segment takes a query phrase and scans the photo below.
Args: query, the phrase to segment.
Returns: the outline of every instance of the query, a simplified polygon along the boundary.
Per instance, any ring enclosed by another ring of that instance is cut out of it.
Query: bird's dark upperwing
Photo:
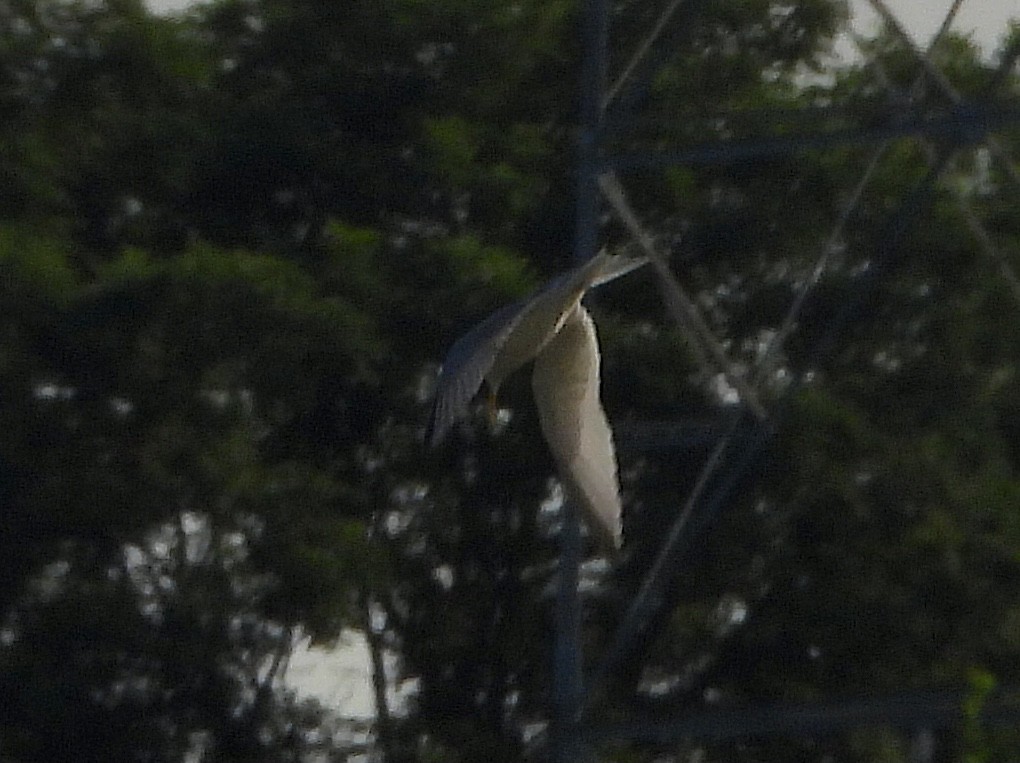
[[[454,423],[466,416],[471,401],[477,393],[485,376],[492,367],[496,357],[519,321],[531,304],[531,298],[526,298],[499,309],[458,340],[450,350],[442,366],[435,399],[425,439],[434,447],[443,440]]]

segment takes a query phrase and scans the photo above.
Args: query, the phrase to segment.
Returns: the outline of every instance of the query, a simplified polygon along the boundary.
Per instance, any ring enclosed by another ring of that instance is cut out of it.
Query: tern
[[[647,259],[607,253],[605,249],[580,266],[557,277],[532,294],[497,311],[455,342],[444,361],[437,384],[437,391],[426,436],[432,446],[438,445],[457,421],[465,417],[484,380],[488,390],[491,411],[502,381],[533,359],[532,388],[542,430],[568,498],[581,508],[591,530],[609,550],[619,549],[622,541],[622,516],[616,458],[611,430],[600,400],[600,352],[594,322],[580,301],[588,290],[623,275],[647,263]]]

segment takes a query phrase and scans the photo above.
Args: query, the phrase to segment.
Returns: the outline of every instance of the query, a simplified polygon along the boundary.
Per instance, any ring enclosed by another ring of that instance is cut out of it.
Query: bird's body
[[[458,419],[466,415],[469,405],[484,380],[494,395],[505,378],[534,358],[535,362],[532,385],[541,426],[569,498],[580,505],[600,539],[615,549],[621,542],[621,513],[615,454],[610,429],[599,399],[599,350],[594,325],[580,301],[587,290],[642,265],[644,261],[603,253],[555,279],[531,296],[497,311],[454,344],[443,365],[430,426],[429,440],[436,445]]]
[[[523,365],[538,356],[559,331],[573,306],[579,303],[583,292],[577,288],[576,295],[572,289],[567,295],[566,300],[554,299],[558,294],[538,294],[516,318],[513,329],[507,336],[484,379],[494,393],[498,391],[502,381]]]

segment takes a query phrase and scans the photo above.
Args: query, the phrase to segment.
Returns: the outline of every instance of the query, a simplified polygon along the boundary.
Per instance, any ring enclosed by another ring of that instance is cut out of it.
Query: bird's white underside
[[[601,539],[614,547],[619,546],[621,534],[621,506],[619,497],[616,461],[611,431],[600,401],[600,356],[594,324],[584,307],[576,302],[558,331],[536,357],[532,380],[533,391],[543,433],[557,465],[568,496],[578,504]]]

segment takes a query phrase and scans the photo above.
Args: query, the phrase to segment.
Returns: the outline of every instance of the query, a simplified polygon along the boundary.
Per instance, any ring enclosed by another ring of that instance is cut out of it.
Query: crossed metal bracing
[[[894,36],[914,55],[923,73],[908,91],[898,92],[877,59],[868,62],[896,109],[895,118],[856,124],[852,108],[805,109],[801,120],[808,128],[781,135],[753,136],[667,150],[612,153],[613,131],[628,129],[627,115],[655,71],[694,23],[704,0],[671,0],[616,78],[608,85],[609,0],[585,0],[584,41],[575,258],[583,261],[596,251],[600,207],[604,202],[653,264],[666,310],[702,367],[722,376],[741,399],[728,420],[710,427],[715,443],[654,561],[593,673],[584,681],[580,643],[581,603],[577,589],[581,545],[577,521],[568,505],[562,552],[554,674],[554,709],[550,740],[553,759],[562,763],[589,760],[586,744],[597,739],[675,740],[680,738],[829,732],[886,719],[913,729],[932,729],[958,721],[959,698],[936,695],[811,707],[762,708],[738,713],[706,713],[668,720],[638,719],[596,732],[585,725],[586,699],[603,686],[619,666],[641,649],[670,610],[669,594],[686,551],[709,528],[771,443],[804,379],[794,379],[779,399],[766,403],[758,392],[783,344],[794,330],[809,293],[824,275],[849,220],[894,138],[917,136],[925,149],[929,169],[889,219],[872,252],[870,266],[810,350],[809,368],[833,350],[839,337],[896,258],[897,251],[960,147],[982,145],[1019,193],[1020,174],[992,130],[1020,124],[1020,103],[995,100],[996,91],[1012,70],[1020,48],[1017,42],[1005,51],[981,101],[966,101],[932,60],[931,53],[949,29],[964,0],[955,0],[927,50],[919,49],[883,0],[868,0]],[[629,203],[619,172],[679,164],[699,164],[786,155],[851,143],[875,145],[862,173],[825,241],[809,278],[805,280],[758,364],[750,373],[738,370],[700,312],[698,305],[669,268],[666,256]],[[965,223],[983,253],[994,261],[1020,306],[1020,279],[983,225],[966,195],[956,192],[956,202]],[[947,107],[910,110],[923,87],[936,90]],[[1018,707],[998,708],[999,716],[1020,720]]]

